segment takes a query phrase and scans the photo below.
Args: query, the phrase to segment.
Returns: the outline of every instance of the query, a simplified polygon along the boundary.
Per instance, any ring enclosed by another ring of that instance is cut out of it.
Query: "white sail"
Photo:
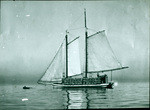
[[[80,74],[81,72],[80,62],[79,49],[79,39],[76,39],[76,40],[72,42],[69,44],[68,45],[68,76],[77,75],[75,74]]]
[[[56,54],[51,63],[47,69],[45,73],[39,81],[40,82],[49,82],[62,80],[60,79],[63,77],[63,73],[65,72],[65,57],[64,53],[65,49],[63,44],[65,43],[63,43],[60,47]]]
[[[91,71],[98,71],[111,69],[116,68],[120,68],[121,66],[117,60],[111,49],[111,48],[105,34],[105,31],[102,31],[100,32],[88,37],[88,69],[89,73]]]

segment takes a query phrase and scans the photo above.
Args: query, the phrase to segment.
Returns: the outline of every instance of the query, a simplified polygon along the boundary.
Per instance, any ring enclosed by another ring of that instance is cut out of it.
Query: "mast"
[[[65,38],[66,42],[66,79],[68,76],[68,37],[67,33],[68,33],[66,29],[66,34]]]
[[[112,80],[112,70],[111,72],[111,82]]]
[[[85,28],[85,78],[87,78],[88,66],[88,56],[87,49],[88,51],[87,47],[88,48],[87,44],[88,46],[87,41],[88,34],[87,31],[86,18],[86,9],[84,9],[84,14]]]

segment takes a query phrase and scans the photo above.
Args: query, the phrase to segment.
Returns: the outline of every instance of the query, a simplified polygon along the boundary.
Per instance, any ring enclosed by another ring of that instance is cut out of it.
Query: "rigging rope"
[[[67,30],[69,30],[69,28],[79,20],[83,15],[82,13],[71,25],[70,23],[70,27],[69,25]]]
[[[112,52],[115,57],[115,58],[121,67],[122,67],[121,63],[120,63],[115,54],[113,50],[110,45],[109,41],[108,40],[106,35],[106,39]]]
[[[68,29],[71,30],[76,30],[81,29],[86,27],[80,27],[80,28]]]
[[[96,30],[89,28],[87,28],[87,29],[97,32]]]
[[[67,33],[72,37],[77,36],[71,33]]]

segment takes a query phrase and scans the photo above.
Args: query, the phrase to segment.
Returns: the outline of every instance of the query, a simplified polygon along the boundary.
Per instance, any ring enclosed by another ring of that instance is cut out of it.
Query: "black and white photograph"
[[[62,1],[56,0],[51,1],[47,0],[42,1],[38,0],[29,1],[23,0],[2,0],[0,9],[1,13],[0,26],[1,24],[0,33],[0,110],[40,110],[63,109],[128,109],[132,108],[141,109],[149,109],[149,55],[150,21],[150,0],[82,0],[66,0]]]

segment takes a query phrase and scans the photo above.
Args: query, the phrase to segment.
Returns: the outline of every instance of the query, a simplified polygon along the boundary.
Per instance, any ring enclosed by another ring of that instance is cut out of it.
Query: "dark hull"
[[[53,87],[64,88],[102,88],[100,87],[105,88],[113,88],[114,83],[112,82],[108,82],[110,83],[96,84],[92,84],[88,85],[84,84],[80,85],[67,85],[59,83],[55,83],[54,82]]]
[[[23,87],[23,89],[30,89],[32,87]]]

